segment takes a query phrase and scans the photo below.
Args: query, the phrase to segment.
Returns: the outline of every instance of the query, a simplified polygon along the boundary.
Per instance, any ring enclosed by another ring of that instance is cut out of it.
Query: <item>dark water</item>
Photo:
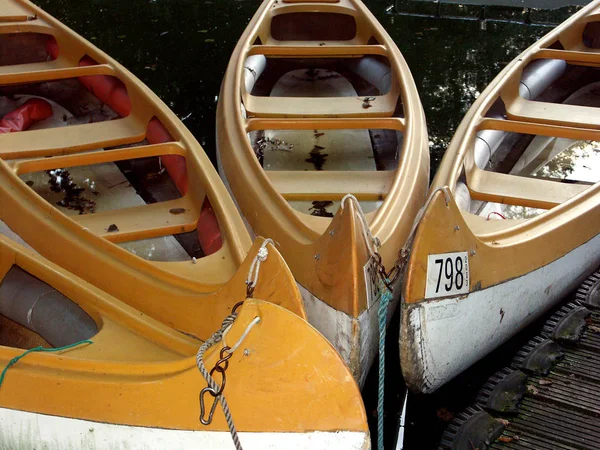
[[[160,96],[189,127],[211,158],[215,161],[215,111],[221,80],[236,42],[259,4],[257,0],[52,0],[35,0],[39,5],[122,63]],[[394,0],[367,0],[367,4],[392,36],[408,62],[420,93],[428,123],[433,174],[461,118],[485,86],[509,61],[551,29],[546,23],[559,23],[577,8],[569,7],[554,11],[542,11],[416,2],[396,0],[395,14],[387,13]],[[531,328],[433,395],[425,396],[410,395],[408,404],[405,448],[418,449],[435,448],[441,434],[451,416],[472,402],[478,388],[492,373],[508,364],[511,356],[539,327]],[[394,448],[398,414],[403,395],[397,348],[398,326],[396,317],[388,334],[387,355],[386,448]],[[376,376],[373,372],[367,381],[364,394],[368,417],[375,436]]]

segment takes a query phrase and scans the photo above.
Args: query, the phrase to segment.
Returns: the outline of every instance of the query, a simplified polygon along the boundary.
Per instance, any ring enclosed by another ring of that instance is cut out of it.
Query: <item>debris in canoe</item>
[[[52,169],[45,172],[50,176],[49,184],[52,191],[57,193],[64,192],[65,196],[62,200],[58,201],[57,205],[70,209],[78,211],[80,215],[95,212],[96,202],[87,198],[83,194],[85,188],[77,185],[73,180],[68,170],[62,169]],[[98,196],[98,192],[90,188],[91,192]]]
[[[308,209],[311,211],[311,215],[315,216],[324,217],[334,217],[333,213],[327,211],[326,208],[327,208],[333,205],[333,201],[313,201],[312,204],[313,206]]]
[[[325,153],[320,152],[326,148],[324,147],[315,145],[310,153],[310,158],[305,159],[305,161],[313,164],[316,170],[321,171],[329,155]]]
[[[254,150],[258,158],[263,158],[265,151],[284,151],[289,152],[293,151],[293,144],[289,144],[283,140],[277,139],[273,139],[268,137],[264,137],[259,139],[255,142]]]
[[[116,224],[112,224],[107,228],[107,232],[118,232],[119,230],[118,226]]]
[[[340,78],[341,76],[340,74],[331,70],[325,69],[318,69],[310,68],[306,70],[305,75],[309,78],[304,78],[301,76],[292,76],[296,79],[302,81],[306,81],[311,82],[330,79],[336,78]]]
[[[170,214],[177,215],[185,213],[186,209],[184,208],[171,208],[169,211]]]
[[[373,106],[371,104],[370,102],[374,101],[376,98],[372,96],[368,96],[370,97],[365,97],[363,100],[362,107],[366,109],[367,109]]]

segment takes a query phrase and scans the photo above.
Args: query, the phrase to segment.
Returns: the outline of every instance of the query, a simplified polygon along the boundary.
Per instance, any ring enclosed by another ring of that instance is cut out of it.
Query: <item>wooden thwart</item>
[[[287,200],[340,200],[344,195],[351,193],[361,200],[381,200],[386,196],[390,189],[395,177],[395,171],[266,171],[267,176],[278,192]]]

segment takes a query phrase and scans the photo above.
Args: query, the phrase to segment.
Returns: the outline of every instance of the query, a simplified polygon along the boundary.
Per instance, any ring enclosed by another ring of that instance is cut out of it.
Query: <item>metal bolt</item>
[[[248,356],[250,352],[249,351],[248,349],[244,349],[244,352],[243,352],[245,356]]]
[[[315,254],[314,258],[315,260],[319,260],[320,259],[320,255],[319,254]]]
[[[473,248],[470,252],[470,255],[473,256],[477,253],[476,252]]]
[[[461,228],[457,225],[455,225],[454,228],[455,231],[459,231],[460,229]]]
[[[334,232],[336,231],[332,230],[330,232],[329,230],[329,235],[332,236],[336,233]]]

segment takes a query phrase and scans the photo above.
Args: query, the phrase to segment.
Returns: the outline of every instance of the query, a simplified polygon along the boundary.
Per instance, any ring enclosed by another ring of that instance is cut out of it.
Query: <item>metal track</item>
[[[501,450],[564,449],[600,449],[600,272],[596,272],[585,281],[576,293],[575,300],[564,306],[546,322],[542,332],[519,351],[508,368],[503,369],[490,378],[481,390],[474,405],[455,417],[446,430],[440,443],[440,449],[482,450],[489,449]]]

